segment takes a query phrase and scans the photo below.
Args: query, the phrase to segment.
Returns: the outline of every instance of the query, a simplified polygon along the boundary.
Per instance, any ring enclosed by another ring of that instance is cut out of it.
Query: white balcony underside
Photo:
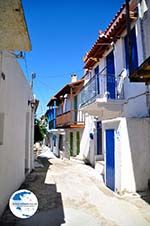
[[[49,132],[50,133],[64,135],[65,134],[65,130],[63,129],[50,129]]]
[[[109,100],[105,98],[97,98],[96,100],[81,107],[81,110],[85,113],[89,113],[90,115],[97,116],[102,120],[111,119],[111,118],[120,117],[122,115],[124,103],[125,103],[125,100],[113,100],[109,99]]]

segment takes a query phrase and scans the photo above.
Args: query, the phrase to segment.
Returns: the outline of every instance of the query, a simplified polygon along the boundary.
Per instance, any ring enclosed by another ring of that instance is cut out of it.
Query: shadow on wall
[[[38,210],[35,214],[35,215],[28,219],[20,219],[14,216],[13,215],[10,211],[8,207],[7,208],[1,218],[0,223],[1,226],[51,226],[49,225],[57,226],[61,226],[64,222],[65,224],[64,215],[63,204],[62,202],[61,193],[56,191],[58,190],[57,189],[56,184],[50,181],[50,184],[48,184],[48,179],[46,179],[46,176],[47,172],[50,168],[51,163],[49,162],[47,158],[38,158],[39,167],[35,168],[31,174],[27,176],[26,180],[25,181],[20,188],[21,189],[27,189],[33,192],[36,196],[38,200],[39,206],[38,205]]]
[[[129,119],[127,120],[127,124],[129,139],[131,151],[131,158],[135,183],[136,189],[136,190],[140,195],[143,200],[149,203],[150,203],[150,152],[150,119],[146,118],[140,119]]]

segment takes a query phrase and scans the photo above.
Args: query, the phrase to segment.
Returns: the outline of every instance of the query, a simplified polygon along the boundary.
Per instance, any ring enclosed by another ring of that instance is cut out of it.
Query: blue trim
[[[49,129],[56,129],[56,101],[53,102],[53,107],[52,104],[47,112],[48,117]]]
[[[113,99],[115,99],[115,74],[114,60],[114,56],[113,51],[106,57],[107,74],[107,90],[109,94],[108,93],[108,98]]]
[[[101,121],[97,121],[96,125],[97,129],[97,155],[101,155],[102,153],[102,126]]]
[[[98,66],[94,69],[94,73],[96,76],[96,81],[95,79],[96,83],[96,94],[100,94],[100,90],[99,81],[99,66]]]
[[[137,46],[136,37],[135,26],[131,31],[130,35],[131,45],[132,63],[131,61],[131,73],[138,68],[138,57]],[[124,40],[125,46],[125,53],[126,65],[126,69],[129,69],[129,59],[128,48],[127,35]]]

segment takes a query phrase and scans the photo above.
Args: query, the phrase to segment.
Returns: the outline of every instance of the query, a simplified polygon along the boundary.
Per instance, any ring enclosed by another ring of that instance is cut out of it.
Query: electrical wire
[[[24,56],[23,60],[24,58],[25,69],[28,81],[30,81],[30,77],[29,73],[27,59],[25,51],[24,54]]]
[[[63,75],[67,75],[68,73],[68,75],[75,74],[82,71],[83,73],[83,69],[79,69],[81,70],[74,70],[74,72],[69,72],[57,75],[52,74],[54,75],[47,75],[43,77],[46,78],[44,77],[48,78],[53,78],[62,77],[66,77]]]
[[[52,88],[47,84],[42,81],[42,80],[38,78],[39,79],[35,81],[41,84],[39,85],[42,85],[49,89],[49,90],[56,91],[56,89]]]

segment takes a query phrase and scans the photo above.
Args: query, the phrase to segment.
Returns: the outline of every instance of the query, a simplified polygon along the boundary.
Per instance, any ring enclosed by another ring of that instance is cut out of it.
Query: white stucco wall
[[[30,88],[14,56],[11,54],[3,53],[2,63],[0,69],[5,75],[5,81],[0,76],[0,113],[4,113],[4,126],[2,144],[0,144],[0,197],[1,195],[0,204],[0,214],[2,213],[12,192],[19,188],[25,177],[25,167],[31,170],[33,167],[33,157],[31,147],[33,143],[32,139],[33,137],[33,131],[31,129],[31,116],[33,120],[33,116],[31,113],[31,105],[28,105],[28,100],[33,99],[32,93]],[[29,121],[28,126],[26,125],[27,113],[29,111],[28,115]],[[29,159],[25,161],[25,153],[26,151],[26,158]],[[24,165],[26,161],[26,166]],[[32,133],[32,138],[31,135],[31,131]]]
[[[133,83],[126,77],[123,84],[122,93],[124,97],[125,103],[123,110],[121,108],[120,115],[120,116],[127,117],[147,117],[148,115],[147,107],[146,102],[146,95],[143,95],[139,97],[136,96],[143,94],[142,93],[146,92],[146,88],[145,83]],[[124,37],[126,34],[126,32],[124,32],[121,38],[117,40],[113,49],[112,48],[106,52],[105,53],[103,57],[98,63],[94,65],[93,69],[91,70],[91,74],[94,75],[94,70],[99,64],[99,71],[100,71],[105,68],[106,62],[106,57],[109,53],[109,52],[113,50],[114,51],[115,74],[116,78],[116,84],[119,82],[120,78],[119,76],[125,67],[126,69],[125,56]],[[143,53],[141,50],[142,43],[140,30],[139,19],[137,23],[135,26],[137,41],[138,57],[139,65],[140,65],[143,59]],[[105,69],[100,77],[100,92],[103,96],[106,91],[106,79],[105,73],[106,75],[106,69]],[[85,76],[85,81],[89,79],[88,75],[86,78]],[[113,114],[113,109],[112,112]]]
[[[86,159],[93,165],[95,164],[95,149],[94,140],[95,142],[94,138],[92,141],[90,138],[90,133],[94,133],[95,127],[94,121],[94,117],[86,113],[85,116],[85,127],[84,127],[80,143],[80,154],[79,154],[81,158]]]
[[[115,129],[115,190],[122,193],[126,191],[131,192],[147,190],[148,186],[148,180],[150,177],[150,137],[149,133],[150,129],[150,118],[120,118],[104,121],[103,122],[103,147],[105,163],[106,163],[106,156],[105,135],[105,129]],[[106,179],[106,164],[105,165],[105,181]]]
[[[146,87],[144,83],[133,83],[127,78],[125,78],[123,87],[124,99],[127,100],[126,105],[125,103],[124,108],[122,114],[119,116],[132,117],[141,117],[148,116],[148,113],[146,103],[146,96],[144,95],[140,97],[127,101],[132,97],[136,97],[136,96],[145,92],[146,92]],[[118,81],[118,76],[122,71],[125,67],[125,55],[124,42],[123,37],[116,42],[114,50],[115,68],[116,78]],[[141,46],[141,41],[139,33],[136,33],[138,39],[137,46],[139,50]],[[142,58],[141,53],[142,55],[141,51],[137,53],[140,61],[141,61]],[[138,30],[137,25],[136,26],[136,32],[138,32]]]

